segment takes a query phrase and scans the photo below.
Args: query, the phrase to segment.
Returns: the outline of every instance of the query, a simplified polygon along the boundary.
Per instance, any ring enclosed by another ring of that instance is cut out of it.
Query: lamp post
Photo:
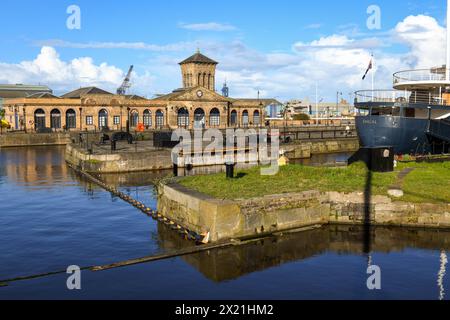
[[[127,133],[131,132],[130,131],[130,109],[131,111],[130,107],[127,107],[127,121],[126,125]]]
[[[120,109],[120,131],[123,131],[123,122],[122,118],[123,114],[122,116],[123,112],[123,107],[121,104]]]
[[[330,108],[329,106],[325,109],[327,110],[326,115],[327,119],[326,123],[327,121],[327,126],[329,126],[330,120]]]
[[[342,97],[343,95],[343,93],[338,91],[336,95],[336,115],[340,114],[339,113],[339,97]]]
[[[27,108],[23,107],[23,116],[24,128],[24,132],[27,133],[27,129],[26,114],[26,109]]]
[[[80,106],[79,111],[79,116],[80,114],[79,118],[80,116],[79,122],[80,120],[80,133],[82,130],[82,110],[83,110]]]

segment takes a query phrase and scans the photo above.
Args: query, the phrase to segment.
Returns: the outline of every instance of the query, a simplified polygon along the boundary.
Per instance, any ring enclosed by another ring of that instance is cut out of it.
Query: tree
[[[5,110],[4,109],[0,109],[0,120],[4,119],[5,115]]]

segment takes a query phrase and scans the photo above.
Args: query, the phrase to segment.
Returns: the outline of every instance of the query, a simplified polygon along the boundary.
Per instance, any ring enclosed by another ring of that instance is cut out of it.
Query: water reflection
[[[130,297],[141,298],[153,293],[153,298],[273,298],[372,298],[365,287],[367,260],[378,265],[383,269],[383,288],[380,298],[395,298],[399,297],[445,299],[449,281],[446,275],[450,237],[450,231],[373,227],[368,234],[363,227],[330,226],[325,228],[265,239],[248,245],[212,251],[156,263],[115,270],[110,273],[89,274],[89,289],[82,291],[86,298]],[[110,263],[181,248],[192,245],[164,225],[158,224],[130,206],[74,173],[64,164],[64,148],[46,148],[10,149],[0,151],[0,191],[7,196],[7,201],[0,202],[0,262],[0,277],[4,278],[57,270],[70,264],[87,265]],[[157,207],[152,182],[171,173],[171,171],[112,175],[102,175],[102,179],[150,206]],[[24,292],[36,298],[46,294],[51,298],[70,297],[58,279],[49,278],[46,286],[25,283],[0,290],[0,297],[23,297]],[[112,278],[119,283],[124,293],[114,296],[108,285]],[[208,167],[201,173],[212,173],[223,168]],[[334,292],[329,287],[329,280],[335,287]],[[33,290],[40,291],[35,297]]]
[[[35,147],[33,148],[16,148],[0,149],[0,172],[1,180],[5,181],[6,179],[10,182],[20,186],[41,187],[53,187],[56,185],[64,184],[72,182],[70,170],[66,165],[62,165],[64,158],[65,147]]]
[[[364,239],[364,228],[349,226],[329,226],[318,229],[261,240],[256,243],[236,247],[221,249],[209,252],[183,257],[183,260],[193,266],[207,278],[216,282],[221,282],[239,278],[247,274],[293,262],[307,259],[331,252],[340,255],[353,255],[365,257],[367,252],[360,246]],[[450,250],[450,232],[444,231],[431,231],[415,229],[373,227],[372,232],[372,255],[382,254],[400,253],[408,249],[434,250],[439,246],[445,251]],[[187,246],[184,242],[166,227],[162,225],[158,227],[159,245],[166,250]],[[443,259],[444,252],[440,258],[446,262],[442,264],[440,282],[443,292],[443,279],[447,262]]]
[[[439,298],[439,300],[444,300],[445,298],[445,293],[444,280],[446,273],[446,267],[448,263],[448,261],[447,256],[445,251],[442,251],[440,257],[440,263],[441,261],[440,269],[438,275]]]

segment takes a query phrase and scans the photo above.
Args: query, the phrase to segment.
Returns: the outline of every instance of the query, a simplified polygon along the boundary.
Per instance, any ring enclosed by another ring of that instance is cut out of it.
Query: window
[[[211,110],[210,117],[210,126],[213,127],[219,127],[220,125],[220,111],[216,108],[215,108]]]
[[[159,109],[156,113],[156,125],[159,129],[160,128],[164,126],[164,113],[160,110]]]
[[[254,111],[253,122],[254,125],[259,126],[261,121],[260,112],[258,111]]]
[[[245,110],[242,115],[242,123],[244,127],[247,127],[249,124],[249,114],[247,110]]]
[[[54,129],[60,129],[61,127],[61,113],[59,110],[55,109],[51,111],[51,128]]]
[[[238,121],[236,120],[238,120],[238,116],[236,111],[234,109],[231,113],[231,124],[232,126],[236,126]]]
[[[130,126],[133,127],[133,128],[138,126],[139,122],[139,113],[135,110],[134,109],[131,113],[130,118]]]
[[[144,126],[149,127],[153,126],[152,125],[152,114],[150,110],[145,110],[144,113],[143,120]]]
[[[89,125],[93,125],[93,116],[86,116],[86,124]]]
[[[205,128],[205,113],[203,109],[199,108],[195,110],[194,115],[194,128],[199,129]]]
[[[189,125],[189,113],[187,109],[183,108],[178,111],[178,119],[177,124],[178,122],[178,127],[188,127]]]
[[[40,109],[39,109],[35,111],[35,115],[34,119],[35,125],[35,129],[37,130],[45,128],[46,124],[46,116],[44,110]],[[10,121],[12,124],[12,118],[10,115]]]
[[[116,125],[120,125],[120,116],[114,116],[113,119],[113,124]]]
[[[72,109],[68,109],[66,113],[66,129],[75,129],[76,127],[76,112]]]
[[[105,109],[101,109],[99,113],[99,129],[104,129],[108,128],[108,113]]]

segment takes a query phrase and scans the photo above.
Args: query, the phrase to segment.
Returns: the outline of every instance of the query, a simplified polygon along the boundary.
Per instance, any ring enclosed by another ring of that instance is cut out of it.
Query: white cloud
[[[360,39],[351,39],[344,35],[335,35],[330,35],[332,36],[323,37],[318,40],[315,40],[309,43],[300,42],[294,43],[294,49],[300,51],[311,49],[339,48],[355,49],[362,48],[366,48],[373,49],[385,46],[387,45],[380,39],[374,37],[370,38]]]
[[[180,28],[193,31],[214,31],[218,32],[231,31],[237,30],[238,29],[234,26],[229,24],[223,24],[215,22],[208,22],[210,23],[205,23],[185,24],[183,23],[179,24]]]
[[[67,62],[62,60],[56,50],[51,47],[42,47],[41,51],[35,59],[31,61],[24,61],[17,64],[11,64],[0,62],[0,82],[14,84],[19,83],[32,84],[41,83],[49,86],[58,93],[64,92],[84,86],[98,86],[113,91],[119,86],[124,77],[124,73],[120,68],[103,63],[96,65],[91,57],[86,57],[77,58]],[[146,83],[151,82],[152,78],[148,75],[136,76],[136,81],[139,82],[138,87],[142,87],[142,83]]]
[[[305,26],[304,30],[305,29],[320,29],[322,26],[322,24],[318,23],[313,23],[315,24],[312,24]]]
[[[429,16],[420,15],[416,16],[409,16],[397,25],[394,31],[394,36],[396,40],[406,45],[410,49],[409,57],[411,65],[418,68],[427,68],[440,65],[445,64],[446,42],[446,31],[444,27],[440,26],[436,19]]]
[[[408,16],[393,29],[379,34],[333,34],[308,42],[296,42],[287,52],[262,52],[249,47],[243,41],[202,41],[182,42],[164,45],[157,45],[145,43],[68,43],[57,39],[52,43],[58,46],[69,46],[75,48],[96,48],[115,49],[120,48],[152,51],[147,64],[138,68],[140,74],[134,73],[132,92],[151,97],[154,93],[166,93],[181,85],[181,76],[177,63],[185,58],[199,46],[204,54],[219,62],[217,77],[217,89],[220,90],[222,84],[226,78],[233,97],[256,97],[259,89],[263,97],[277,97],[281,100],[309,96],[313,98],[317,82],[320,96],[330,101],[334,101],[337,91],[343,92],[345,98],[349,98],[348,93],[358,90],[371,88],[370,76],[363,82],[362,77],[374,52],[375,56],[376,84],[377,89],[392,89],[392,74],[397,71],[406,69],[438,66],[445,63],[445,30],[433,17],[421,16]],[[83,85],[97,85],[113,91],[121,82],[124,76],[123,70],[105,63],[98,65],[90,58],[80,58],[69,61],[62,61],[55,50],[44,46],[36,60],[12,64],[0,63],[0,82],[44,83],[58,90],[70,90]],[[389,47],[399,45],[404,49],[393,52]]]
[[[121,49],[140,50],[156,52],[178,52],[183,50],[187,50],[195,48],[195,43],[189,42],[180,42],[172,44],[165,45],[161,45],[151,44],[143,42],[88,42],[84,43],[80,42],[74,42],[66,41],[58,39],[52,39],[50,40],[46,40],[36,41],[34,45],[41,46],[60,47],[65,48],[88,49]]]

